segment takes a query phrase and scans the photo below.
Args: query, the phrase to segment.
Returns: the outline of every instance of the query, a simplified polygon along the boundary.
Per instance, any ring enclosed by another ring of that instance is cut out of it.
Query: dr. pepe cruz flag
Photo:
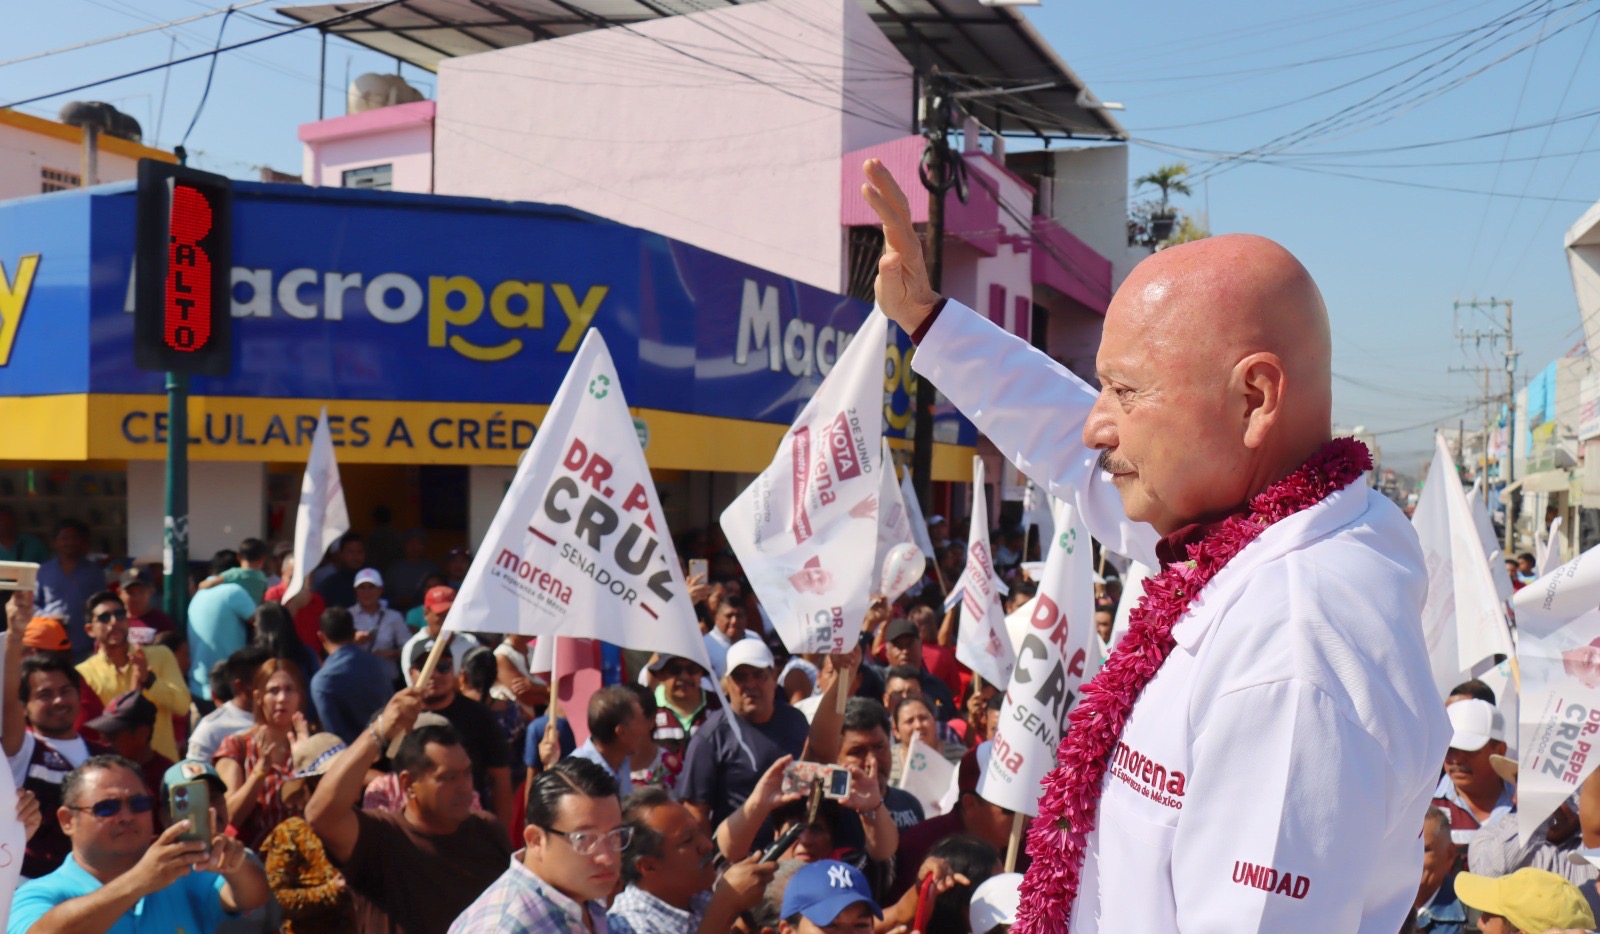
[[[889,322],[875,308],[780,442],[772,463],[723,512],[720,523],[734,552],[785,645],[793,653],[842,652],[855,642],[865,618],[871,592],[876,588],[874,559],[877,548],[883,414],[883,369]]]
[[[1522,684],[1518,738],[1518,832],[1524,846],[1547,817],[1580,787],[1600,761],[1600,608],[1600,548],[1593,548],[1524,587],[1512,599],[1518,627],[1518,656]]]
[[[600,333],[592,328],[586,335],[477,552],[444,624],[448,630],[594,638],[625,647],[680,656],[712,669],[641,445],[610,354]]]
[[[1056,751],[1093,660],[1092,650],[1097,638],[1093,624],[1094,598],[1090,537],[1073,505],[1056,500],[1052,526],[1059,531],[1050,546],[1036,596],[1013,615],[1021,618],[1021,638],[1012,630],[1018,656],[1004,699],[988,768],[984,772],[978,794],[986,800],[1011,810],[1036,816],[1042,778],[1056,765]]]

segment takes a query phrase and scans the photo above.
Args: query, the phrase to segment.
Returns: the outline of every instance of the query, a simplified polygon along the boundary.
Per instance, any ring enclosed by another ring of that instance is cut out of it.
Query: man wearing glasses
[[[452,934],[494,931],[505,934],[553,934],[557,932],[607,932],[605,900],[615,890],[620,878],[622,854],[632,839],[635,828],[624,824],[614,779],[605,768],[587,759],[569,758],[560,761],[533,780],[523,835],[524,849],[511,856],[509,868],[449,927]]]
[[[156,707],[156,716],[149,743],[156,753],[173,762],[182,758],[175,740],[174,717],[187,718],[191,699],[184,675],[171,651],[159,645],[135,646],[130,644],[128,613],[120,598],[108,591],[92,595],[87,602],[89,634],[95,642],[95,653],[77,666],[78,672],[102,704],[108,706],[120,695],[137,690]]]
[[[401,930],[411,934],[440,934],[497,879],[512,854],[507,831],[492,815],[473,811],[472,760],[451,726],[431,725],[412,729],[422,709],[421,690],[413,688],[396,693],[372,724],[332,762],[305,809],[305,817],[357,896],[358,930],[367,932]],[[405,804],[399,812],[357,810],[368,772],[396,737],[404,736],[393,762]]]
[[[203,932],[216,930],[226,916],[236,916],[265,905],[270,891],[262,868],[246,859],[242,844],[217,831],[209,842],[179,840],[191,824],[182,820],[154,838],[152,799],[135,764],[116,756],[94,756],[70,774],[64,783],[59,822],[72,844],[71,856],[55,872],[24,884],[16,893],[8,923],[9,934],[60,932],[99,934],[113,929]]]

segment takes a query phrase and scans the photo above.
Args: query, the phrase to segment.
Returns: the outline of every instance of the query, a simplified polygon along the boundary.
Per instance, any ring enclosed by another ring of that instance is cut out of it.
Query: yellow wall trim
[[[304,463],[319,411],[326,405],[338,458],[343,463],[400,464],[515,465],[547,411],[548,406],[354,400],[318,400],[196,396],[189,399],[190,456],[193,460]],[[0,433],[0,461],[104,461],[159,460],[165,457],[166,398],[158,395],[74,394],[0,399],[6,430]],[[758,473],[768,465],[785,427],[757,422],[648,409],[634,409],[648,439],[646,453],[651,466],[658,469]],[[933,479],[956,482],[970,482],[973,448],[935,444]]]
[[[83,132],[81,128],[13,110],[0,109],[0,125],[7,125],[30,132],[55,138],[81,145],[83,141]],[[146,158],[172,163],[178,161],[172,153],[101,133],[99,145],[102,151],[133,159]]]

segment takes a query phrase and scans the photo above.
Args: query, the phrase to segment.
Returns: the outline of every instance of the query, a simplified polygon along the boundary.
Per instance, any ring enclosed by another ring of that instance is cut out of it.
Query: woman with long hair
[[[296,666],[304,678],[309,679],[317,670],[319,663],[316,653],[307,647],[295,629],[293,616],[283,604],[267,600],[258,606],[252,618],[253,643],[266,648],[272,657],[291,662]]]
[[[251,849],[259,849],[266,836],[282,821],[301,812],[283,799],[282,788],[293,776],[291,761],[292,749],[312,734],[303,712],[308,700],[304,679],[294,663],[273,657],[259,667],[252,686],[255,726],[227,737],[214,755],[214,764],[227,789],[226,797],[231,824],[237,829],[239,838]]]

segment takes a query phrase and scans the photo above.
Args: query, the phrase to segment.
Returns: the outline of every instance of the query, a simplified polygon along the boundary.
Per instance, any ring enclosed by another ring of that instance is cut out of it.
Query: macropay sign
[[[603,332],[632,405],[667,412],[787,425],[820,383],[870,311],[866,305],[664,237],[559,207],[458,198],[240,182],[235,185],[231,304],[235,355],[230,376],[192,379],[194,395],[246,400],[314,400],[542,406],[550,401],[586,328]],[[163,393],[162,377],[133,366],[133,189],[125,184],[0,203],[0,395],[79,394],[149,396]],[[910,343],[899,334],[885,357],[886,418],[892,435],[902,436],[911,416]],[[129,444],[154,444],[162,431],[152,414],[128,417]],[[973,444],[972,426],[944,411],[937,435],[943,443]],[[267,441],[273,422],[239,415],[233,435]],[[394,432],[393,424],[371,424],[365,431],[381,442]],[[511,426],[504,441],[526,444],[526,428]]]

